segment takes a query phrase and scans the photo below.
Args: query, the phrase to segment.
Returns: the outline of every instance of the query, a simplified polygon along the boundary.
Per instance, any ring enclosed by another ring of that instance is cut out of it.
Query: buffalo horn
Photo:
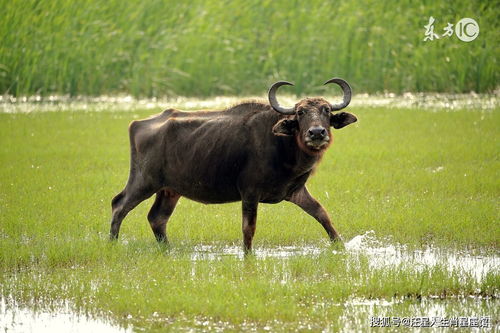
[[[331,104],[331,108],[333,112],[334,111],[340,110],[348,106],[351,100],[351,97],[352,93],[351,88],[348,83],[344,80],[339,78],[332,78],[324,83],[324,85],[331,83],[335,83],[339,85],[343,91],[343,102],[338,104]]]
[[[276,97],[276,92],[278,88],[284,85],[289,85],[293,86],[293,84],[289,82],[285,81],[279,81],[275,83],[274,83],[269,90],[268,95],[269,101],[274,110],[282,114],[289,115],[294,114],[294,108],[285,108],[279,105],[279,104]]]

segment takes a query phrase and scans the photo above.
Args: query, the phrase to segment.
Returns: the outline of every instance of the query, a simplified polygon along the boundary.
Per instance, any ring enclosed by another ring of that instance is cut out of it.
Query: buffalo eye
[[[304,114],[305,113],[303,109],[298,109],[297,114],[300,116]]]
[[[330,113],[330,109],[329,106],[323,106],[322,109],[322,111],[326,113]]]

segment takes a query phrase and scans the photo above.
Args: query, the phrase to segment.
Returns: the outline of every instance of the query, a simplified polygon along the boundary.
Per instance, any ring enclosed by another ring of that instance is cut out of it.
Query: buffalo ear
[[[330,119],[330,125],[334,127],[335,129],[339,129],[357,121],[357,117],[354,115],[350,113],[345,112],[341,112],[339,113],[331,114]]]
[[[298,128],[298,121],[294,118],[286,118],[279,121],[273,126],[272,131],[274,135],[281,136],[293,136]]]

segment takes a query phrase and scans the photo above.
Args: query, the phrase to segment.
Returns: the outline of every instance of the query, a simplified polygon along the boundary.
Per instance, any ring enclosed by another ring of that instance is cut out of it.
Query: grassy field
[[[283,79],[296,82],[298,94],[320,92],[322,83],[334,75],[345,78],[359,92],[406,91],[455,92],[486,92],[496,89],[499,81],[498,58],[500,42],[497,2],[460,0],[452,3],[441,1],[370,1],[362,0],[337,2],[318,0],[297,3],[283,0],[253,2],[243,1],[192,1],[188,3],[162,0],[142,1],[102,1],[40,0],[14,1],[0,0],[0,94],[22,95],[49,94],[94,95],[125,93],[141,96],[192,96],[260,94],[274,81]],[[436,19],[434,31],[441,36],[448,22],[455,25],[462,17],[474,18],[480,26],[480,35],[471,43],[462,42],[455,35],[424,43],[425,27],[431,15]]]
[[[107,241],[111,198],[121,190],[127,178],[129,159],[127,125],[132,119],[150,116],[151,111],[131,112],[58,112],[0,115],[0,294],[30,307],[50,309],[67,303],[75,311],[107,318],[122,326],[131,325],[137,330],[211,328],[272,330],[323,329],[336,330],[347,325],[369,325],[369,315],[426,315],[441,305],[447,315],[488,315],[498,324],[500,275],[497,268],[480,279],[444,264],[421,268],[413,262],[374,267],[364,254],[354,255],[347,251],[332,250],[320,225],[292,204],[260,205],[255,244],[257,256],[242,260],[237,254],[193,259],[194,249],[202,245],[217,249],[238,248],[241,242],[240,204],[202,205],[182,198],[168,226],[171,249],[158,247],[146,219],[151,199],[134,210],[123,223],[119,243],[111,244]],[[498,110],[438,110],[351,108],[361,122],[336,132],[334,144],[309,182],[309,188],[331,215],[335,225],[347,241],[372,229],[381,242],[406,245],[409,249],[441,248],[457,253],[498,254],[500,236],[498,202],[500,192]],[[284,246],[319,249],[314,255],[298,254],[283,258],[257,255]],[[388,307],[357,305],[356,300],[384,300],[396,303]],[[471,295],[484,297],[480,299],[467,299]],[[443,300],[428,299],[436,295]]]

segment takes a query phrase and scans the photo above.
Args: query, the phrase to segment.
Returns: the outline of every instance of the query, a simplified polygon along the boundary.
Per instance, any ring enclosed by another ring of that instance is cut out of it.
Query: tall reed
[[[467,1],[462,0],[449,3],[430,1],[373,1],[361,0],[340,2],[317,0],[305,2],[281,0],[265,1],[235,1],[195,0],[187,2],[168,0],[131,1],[111,0],[106,1],[40,0],[0,0],[0,93],[18,95],[43,94],[95,95],[125,93],[141,96],[162,96],[175,95],[194,96],[262,94],[272,81],[284,79],[296,82],[295,94],[321,93],[321,83],[332,76],[341,76],[350,81],[357,92],[375,92],[388,91],[487,92],[496,89],[499,79],[497,57],[499,53],[498,10],[494,2]],[[480,25],[479,38],[466,44],[455,36],[424,42],[424,32],[430,16],[436,19],[434,29],[440,36],[448,22],[455,24],[462,17],[473,17]]]

